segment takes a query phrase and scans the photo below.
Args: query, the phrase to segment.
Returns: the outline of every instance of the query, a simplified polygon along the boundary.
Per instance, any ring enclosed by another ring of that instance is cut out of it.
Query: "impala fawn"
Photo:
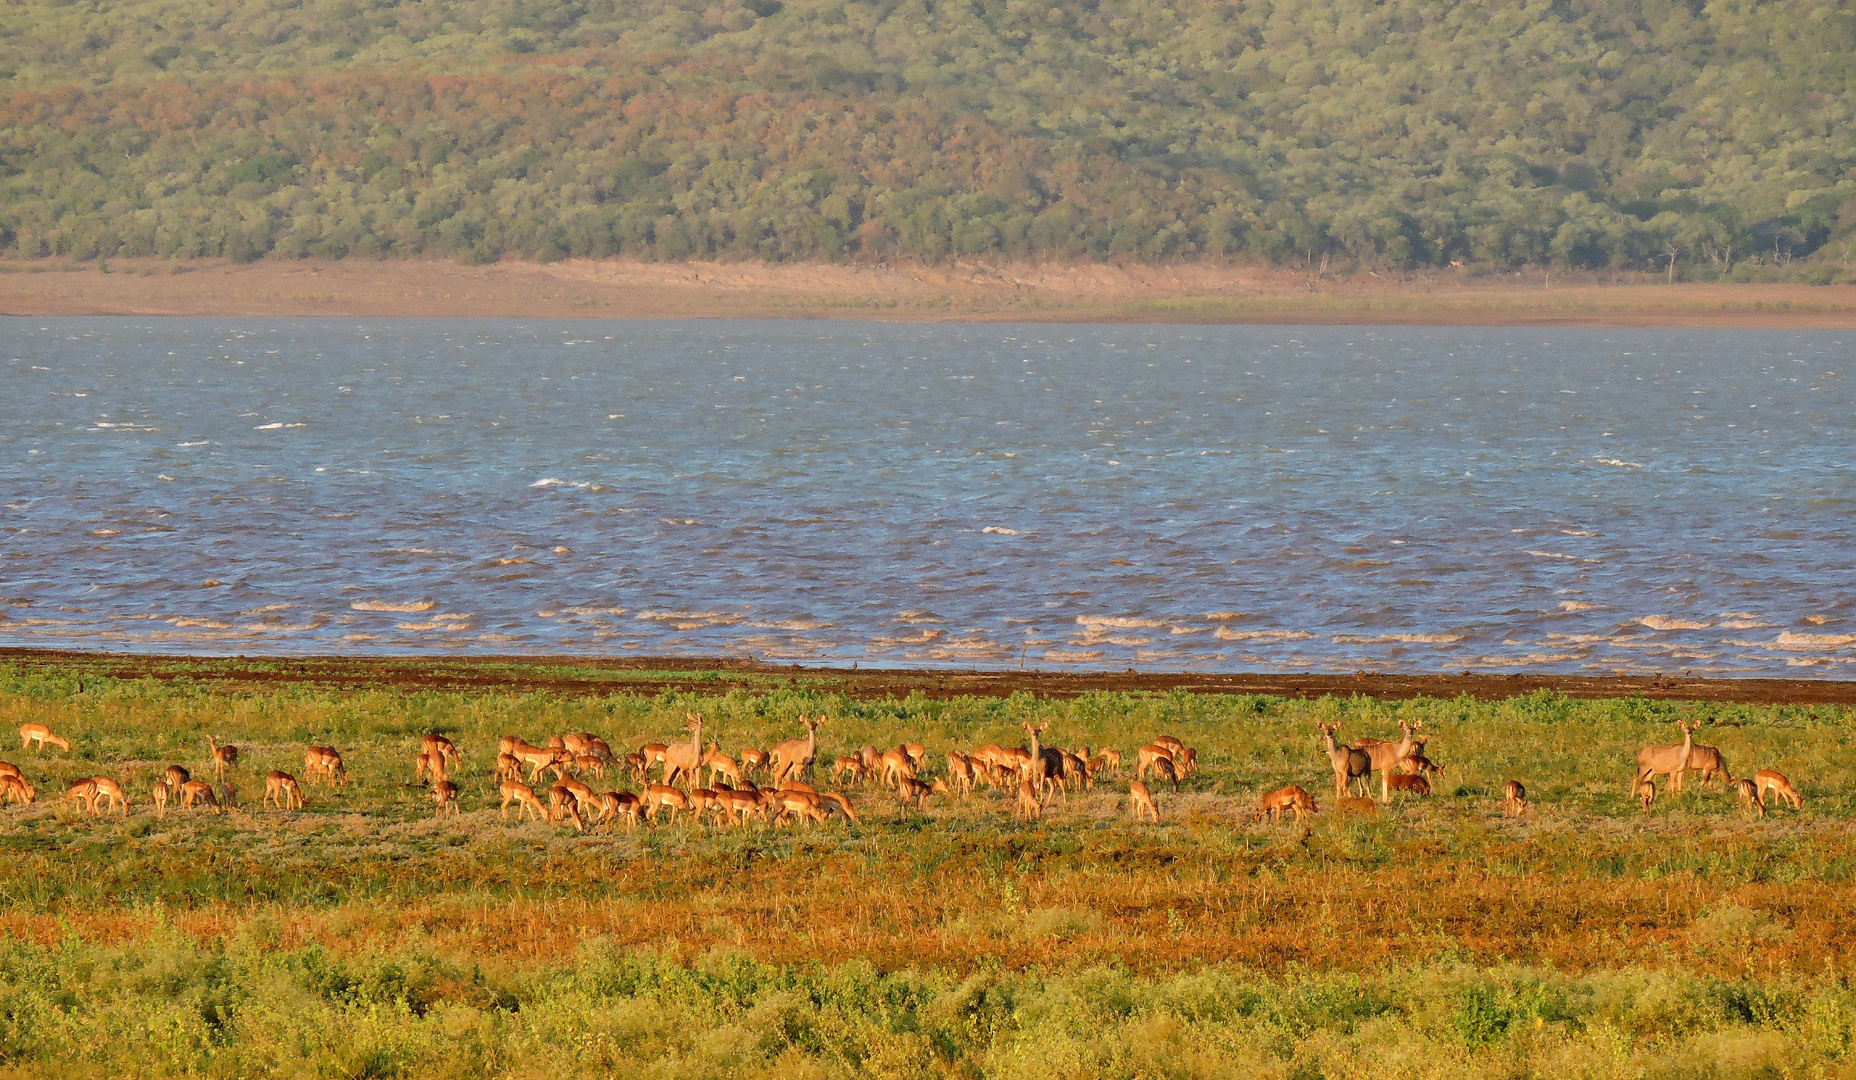
[[[1280,820],[1285,813],[1292,811],[1298,824],[1302,822],[1304,815],[1317,812],[1317,807],[1311,795],[1299,785],[1290,785],[1268,793],[1262,797],[1261,805],[1253,820],[1260,821],[1267,819],[1274,823]]]
[[[1157,824],[1158,820],[1157,806],[1150,790],[1145,783],[1138,780],[1130,782],[1129,796],[1129,807],[1132,818],[1138,822],[1150,817],[1153,822]]]
[[[1735,781],[1734,786],[1739,798],[1743,810],[1752,809],[1757,811],[1758,816],[1762,818],[1766,816],[1765,805],[1755,780],[1743,779]]]
[[[1019,784],[1016,807],[1016,815],[1026,820],[1041,820],[1045,805],[1045,788],[1040,781],[1033,779],[1025,779]]]
[[[283,811],[303,808],[304,804],[299,783],[295,777],[285,771],[273,771],[267,774],[265,795],[260,806],[274,806]]]
[[[1508,818],[1518,818],[1526,810],[1526,794],[1525,787],[1518,781],[1512,779],[1506,782],[1503,817]]]
[[[1643,813],[1648,814],[1652,813],[1657,791],[1654,781],[1646,778],[1639,782],[1637,793]]]
[[[841,777],[848,777],[849,782],[856,783],[862,780],[866,774],[862,758],[854,755],[849,755],[836,758],[830,771],[830,779],[835,784],[840,782]]]
[[[1780,800],[1788,804],[1795,810],[1801,810],[1802,806],[1801,798],[1786,777],[1774,770],[1764,769],[1756,773],[1755,780],[1762,803],[1768,801],[1771,796],[1776,794]]]
[[[209,736],[209,746],[214,766],[216,779],[223,781],[226,769],[236,766],[239,754],[238,747],[231,745],[220,746],[217,741],[216,736]]]
[[[447,779],[443,755],[432,751],[422,751],[415,756],[415,783],[421,783],[429,773],[434,782],[440,782]]]
[[[655,825],[659,808],[668,807],[670,811],[670,822],[674,824],[678,813],[689,808],[689,799],[681,790],[669,785],[654,783],[648,785],[643,796],[644,814],[648,821]]]
[[[164,819],[169,797],[170,786],[164,781],[155,781],[151,788],[151,797],[155,807],[157,819]]]
[[[19,727],[23,750],[36,742],[41,753],[47,744],[54,745],[69,753],[71,746],[68,740],[52,733],[48,726],[42,723],[32,722]]]
[[[433,796],[435,807],[435,817],[443,817],[448,809],[453,817],[461,815],[458,802],[459,788],[455,783],[443,779],[433,786]]]

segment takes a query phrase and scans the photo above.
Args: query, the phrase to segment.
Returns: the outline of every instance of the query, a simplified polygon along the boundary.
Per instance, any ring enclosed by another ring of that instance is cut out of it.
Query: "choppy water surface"
[[[1854,335],[1849,332],[1086,326],[923,326],[834,323],[19,319],[0,321],[0,644],[201,652],[724,654],[831,663],[1186,669],[1488,669],[1845,673],[1856,658]]]

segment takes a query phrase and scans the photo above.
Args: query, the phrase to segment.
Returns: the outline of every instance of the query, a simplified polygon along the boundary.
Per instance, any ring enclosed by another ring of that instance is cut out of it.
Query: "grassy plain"
[[[71,754],[9,753],[40,786],[39,804],[0,813],[0,1075],[408,1076],[580,1074],[850,1076],[1851,1076],[1856,1003],[1847,975],[1855,852],[1851,708],[1527,696],[1500,701],[1114,693],[860,700],[796,685],[762,692],[575,695],[225,688],[0,668],[0,730],[38,719],[74,740]],[[1198,747],[1204,772],[1162,799],[1159,826],[1129,823],[1122,781],[1055,803],[1042,823],[1015,822],[1003,797],[987,793],[909,813],[875,789],[852,792],[865,824],[747,831],[688,825],[588,834],[498,820],[486,771],[497,735],[593,730],[624,746],[675,735],[686,710],[700,710],[729,750],[793,735],[798,714],[826,712],[820,757],[911,738],[937,751],[1018,738],[1022,721],[1049,722],[1052,742],[1133,748],[1163,731]],[[1437,794],[1360,820],[1328,813],[1333,787],[1314,724],[1339,720],[1345,736],[1395,733],[1398,719],[1422,719],[1446,772]],[[1806,808],[1749,821],[1721,790],[1664,797],[1648,819],[1625,796],[1636,747],[1673,739],[1678,716],[1708,717],[1697,741],[1720,747],[1736,775],[1777,767],[1799,786]],[[168,762],[204,770],[207,733],[241,745],[240,812],[150,814],[147,787]],[[310,740],[339,745],[355,781],[341,793],[314,786],[300,814],[255,811],[265,770],[297,770]],[[418,735],[447,731],[469,753],[461,819],[438,822],[411,772]],[[57,801],[65,781],[100,774],[120,779],[138,802],[128,818],[89,819]],[[1305,829],[1249,821],[1258,793],[1293,781],[1314,792],[1324,811]],[[1509,776],[1526,781],[1533,806],[1520,822],[1500,818],[1499,789]]]

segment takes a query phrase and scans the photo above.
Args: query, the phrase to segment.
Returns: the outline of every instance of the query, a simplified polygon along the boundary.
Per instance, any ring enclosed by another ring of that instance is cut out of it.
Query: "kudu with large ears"
[[[1670,775],[1672,788],[1679,790],[1682,775],[1688,767],[1690,753],[1693,746],[1693,732],[1697,723],[1677,721],[1678,726],[1684,733],[1682,744],[1645,747],[1637,753],[1637,768],[1631,786],[1632,796],[1638,794],[1644,781],[1661,774]]]

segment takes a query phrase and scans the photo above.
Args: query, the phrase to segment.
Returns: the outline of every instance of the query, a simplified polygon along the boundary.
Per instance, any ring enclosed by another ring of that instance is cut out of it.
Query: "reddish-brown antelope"
[[[1167,782],[1171,783],[1176,794],[1180,791],[1179,777],[1176,765],[1172,758],[1156,758],[1152,763],[1152,772],[1156,783]]]
[[[96,785],[94,779],[85,778],[74,782],[70,784],[64,797],[66,801],[81,804],[86,815],[95,814]]]
[[[602,780],[606,779],[607,759],[596,754],[582,754],[574,757],[571,764],[571,770],[575,775],[590,774],[596,778]]]
[[[506,819],[506,812],[512,802],[518,805],[518,822],[526,820],[529,813],[533,812],[538,820],[547,820],[546,812],[532,788],[519,780],[504,780],[498,788],[503,800],[499,813],[499,819]]]
[[[1028,778],[1021,781],[1018,790],[1016,809],[1016,815],[1026,820],[1040,820],[1045,807],[1045,788],[1035,779]]]
[[[668,807],[670,811],[670,821],[674,824],[678,813],[689,808],[689,799],[680,789],[666,785],[653,783],[647,786],[642,798],[645,816],[651,823],[655,824],[659,808]]]
[[[1637,792],[1641,784],[1657,775],[1670,775],[1672,791],[1680,791],[1682,773],[1688,768],[1689,755],[1693,745],[1692,737],[1696,724],[1676,721],[1684,736],[1682,744],[1645,747],[1637,753],[1637,768],[1632,784],[1632,792]]]
[[[216,779],[223,781],[225,772],[229,768],[236,767],[239,754],[238,748],[233,745],[220,745],[215,736],[208,735],[209,747],[214,767]]]
[[[622,817],[626,820],[627,828],[632,829],[636,827],[642,804],[640,798],[634,794],[608,791],[601,795],[602,819],[609,825],[615,817]]]
[[[1118,776],[1122,765],[1123,756],[1119,751],[1113,748],[1104,747],[1097,750],[1097,755],[1104,761],[1104,766],[1111,776]]]
[[[1132,818],[1138,822],[1150,817],[1153,822],[1157,824],[1158,820],[1157,804],[1147,784],[1137,780],[1130,783],[1130,792],[1129,807]]]
[[[924,802],[930,795],[948,790],[946,784],[938,779],[932,786],[910,776],[900,776],[896,785],[898,800],[905,806],[913,805],[917,811],[924,809]]]
[[[1714,747],[1695,744],[1690,749],[1686,770],[1698,773],[1698,784],[1704,787],[1716,780],[1721,781],[1725,787],[1733,787],[1735,782],[1719,749]],[[1672,782],[1673,790],[1680,792],[1680,782]]]
[[[745,825],[747,816],[764,812],[764,807],[758,791],[729,789],[717,791],[717,804],[720,810],[731,823]]]
[[[164,818],[170,791],[169,785],[164,781],[155,781],[151,788],[151,797],[154,805],[157,818]]]
[[[106,812],[113,805],[119,809],[124,817],[128,815],[129,801],[119,784],[112,778],[99,776],[92,779],[95,792],[93,803],[93,811],[100,814]]]
[[[1370,756],[1364,751],[1348,746],[1337,745],[1335,737],[1339,724],[1317,724],[1334,772],[1337,800],[1346,798],[1354,780],[1365,781],[1370,775],[1372,765]]]
[[[686,786],[693,787],[699,783],[703,757],[701,735],[703,721],[701,715],[687,712],[685,728],[692,734],[688,742],[676,742],[668,745],[663,758],[663,785],[676,786],[679,780],[685,781]]]
[[[1168,748],[1157,743],[1153,743],[1140,748],[1137,758],[1136,779],[1145,779],[1147,774],[1153,767],[1155,762],[1162,760],[1172,763],[1172,751]]]
[[[755,748],[744,748],[739,755],[740,762],[747,774],[751,774],[757,771],[765,770],[768,766],[769,760],[766,752]]]
[[[285,771],[275,770],[267,774],[265,794],[260,807],[274,806],[281,811],[301,810],[305,805],[297,778]]]
[[[1739,798],[1743,810],[1750,809],[1757,811],[1758,816],[1762,818],[1766,816],[1765,805],[1762,799],[1756,782],[1748,779],[1741,779],[1736,781],[1734,786]]]
[[[547,747],[537,747],[518,738],[512,740],[510,749],[504,752],[515,759],[519,764],[530,769],[526,780],[531,785],[538,782],[542,771],[552,770],[558,779],[565,775],[565,763],[572,758],[563,748]]]
[[[197,780],[191,780],[181,786],[180,792],[182,809],[190,809],[197,803],[203,803],[216,814],[224,813],[210,784]]]
[[[970,757],[958,751],[951,751],[946,755],[947,771],[947,778],[954,791],[963,799],[970,797],[976,777],[974,763]]]
[[[1376,741],[1369,745],[1356,746],[1356,749],[1366,754],[1370,762],[1371,771],[1379,773],[1382,780],[1381,802],[1389,802],[1391,774],[1403,760],[1410,756],[1417,746],[1417,730],[1422,724],[1421,720],[1409,724],[1401,720],[1399,725],[1404,734],[1402,739],[1395,743]],[[1370,795],[1370,776],[1368,776],[1366,789]]]
[[[443,817],[448,810],[452,816],[459,816],[460,812],[458,801],[459,789],[455,783],[443,779],[433,786],[433,798],[435,806],[435,817]]]
[[[854,755],[840,756],[835,760],[830,771],[830,778],[833,783],[838,783],[843,776],[853,783],[860,781],[866,774],[861,756]]]
[[[22,741],[22,751],[35,742],[42,753],[47,744],[54,745],[67,752],[72,748],[68,740],[53,733],[48,726],[42,723],[32,722],[21,726],[19,730]]]
[[[1422,775],[1409,775],[1397,774],[1389,777],[1389,790],[1396,792],[1408,792],[1421,797],[1428,797],[1431,793],[1431,786],[1428,780]]]
[[[1297,823],[1301,823],[1305,814],[1317,813],[1317,807],[1311,795],[1299,785],[1290,785],[1268,793],[1262,797],[1260,808],[1254,817],[1258,822],[1267,819],[1272,823],[1279,821],[1286,813],[1293,812]]]
[[[847,797],[837,792],[827,791],[819,793],[821,808],[829,813],[834,811],[843,815],[853,824],[861,824]],[[945,786],[938,780],[931,790],[946,791]]]
[[[448,769],[456,766],[461,760],[461,752],[451,739],[432,731],[422,738],[421,746],[422,752],[438,754]]]
[[[827,722],[825,716],[810,719],[802,715],[798,721],[807,729],[804,738],[789,739],[774,746],[769,752],[771,775],[776,784],[783,779],[801,779],[816,759],[817,753],[816,730]]]
[[[906,752],[901,749],[886,751],[881,757],[881,771],[880,782],[886,787],[898,787],[902,779],[914,779],[916,774],[912,763]]]
[[[1764,769],[1756,773],[1755,780],[1762,803],[1767,802],[1773,794],[1796,810],[1802,810],[1802,799],[1786,777],[1774,770]]]
[[[17,773],[0,775],[0,804],[11,802],[27,806],[36,800],[36,788]]]
[[[709,770],[711,785],[719,779],[725,779],[732,785],[740,785],[744,779],[743,768],[735,759],[721,752],[718,746],[712,746],[710,751],[704,756],[703,765]]]
[[[304,761],[304,775],[307,780],[322,779],[324,783],[332,787],[346,785],[348,778],[341,754],[333,746],[311,746],[306,751]]]
[[[443,781],[447,778],[442,754],[426,751],[422,751],[415,756],[415,783],[422,782],[429,773],[434,782]]]
[[[1657,791],[1654,781],[1646,778],[1638,784],[1637,793],[1643,813],[1648,814],[1652,813]]]
[[[176,790],[193,778],[190,773],[185,767],[177,765],[168,765],[164,771],[164,778],[171,790]]]
[[[1506,782],[1503,817],[1520,817],[1526,807],[1526,793],[1524,785],[1517,780],[1512,779]]]

